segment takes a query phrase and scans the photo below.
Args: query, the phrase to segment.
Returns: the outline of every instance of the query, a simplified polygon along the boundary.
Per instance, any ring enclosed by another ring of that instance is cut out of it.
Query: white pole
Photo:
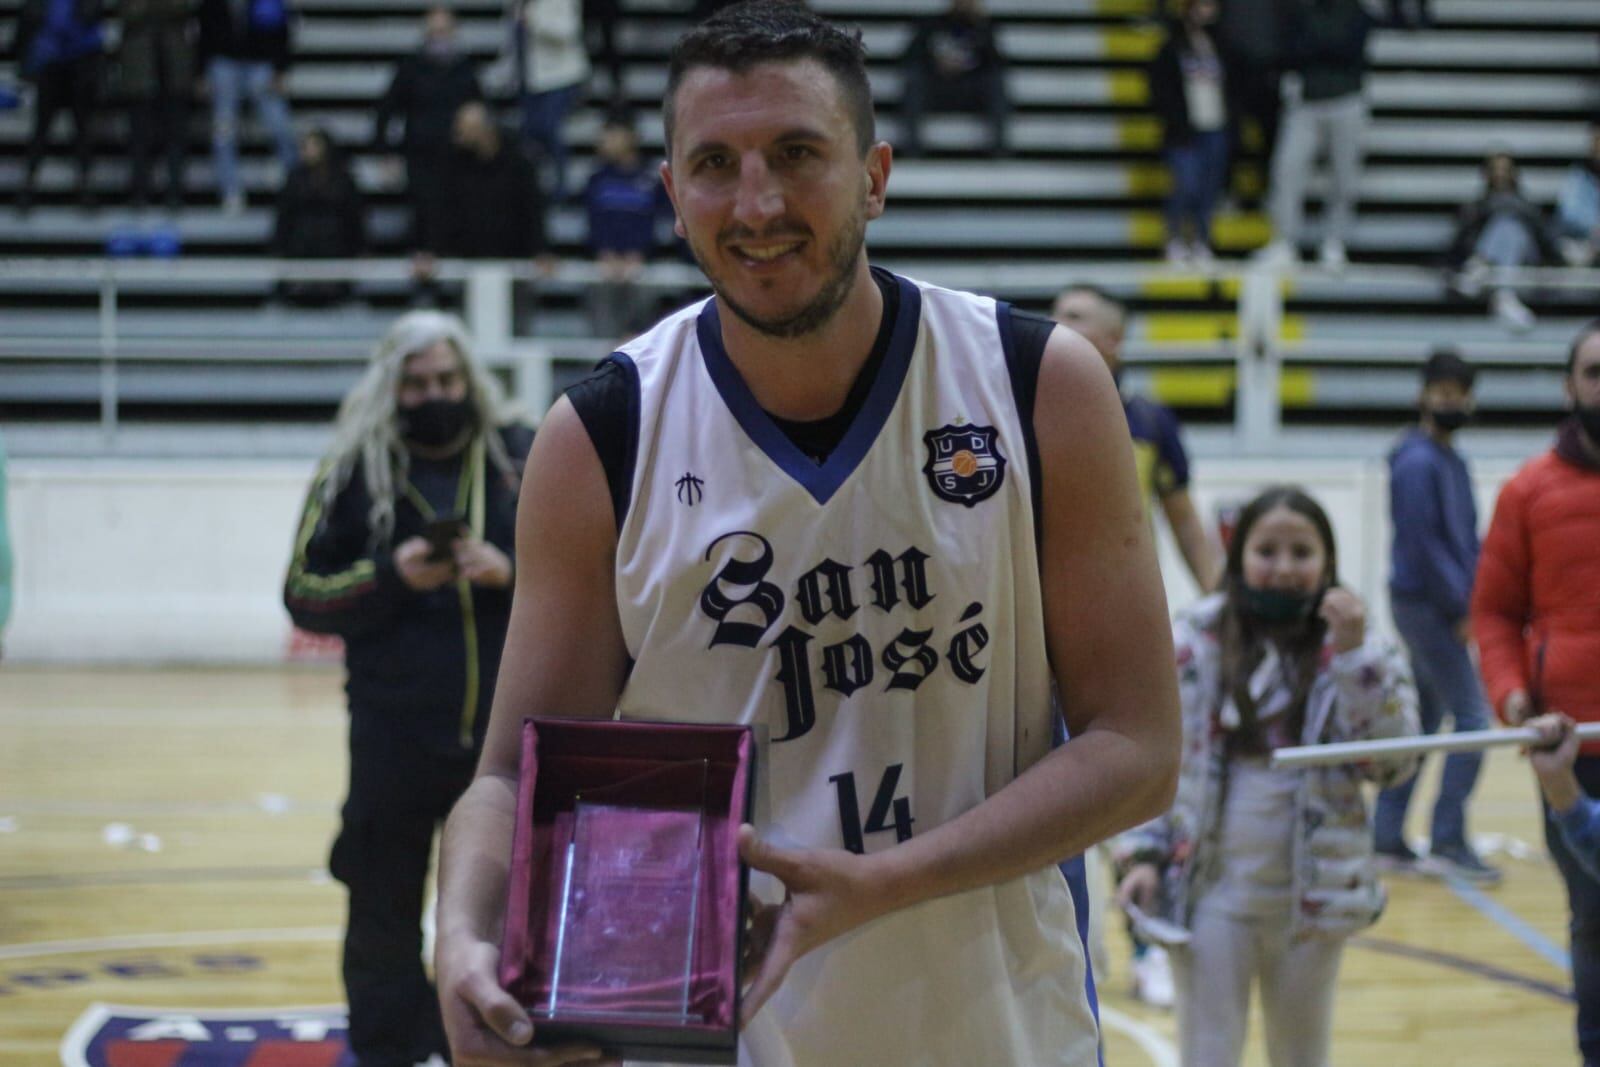
[[[1496,729],[1435,735],[1281,748],[1272,753],[1272,765],[1276,768],[1295,768],[1382,759],[1396,759],[1436,752],[1477,751],[1500,746],[1533,744],[1540,737],[1534,729],[1524,728]],[[1600,723],[1583,723],[1576,726],[1577,737],[1583,741],[1600,741]]]

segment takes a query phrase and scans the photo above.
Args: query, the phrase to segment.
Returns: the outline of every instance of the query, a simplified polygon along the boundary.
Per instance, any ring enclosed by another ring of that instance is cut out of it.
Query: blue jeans
[[[538,146],[540,153],[538,161],[542,168],[546,160],[554,171],[549,191],[553,200],[559,201],[565,198],[568,148],[563,131],[565,120],[577,102],[583,87],[580,83],[562,88],[527,94],[523,97],[523,136],[530,142]]]
[[[1575,998],[1577,1002],[1577,1042],[1586,1065],[1600,1065],[1600,884],[1568,850],[1546,805],[1544,825],[1546,843],[1567,887],[1570,912],[1569,936]],[[1585,795],[1600,796],[1600,757],[1580,756],[1575,762],[1574,770]]]
[[[238,59],[218,56],[210,59],[207,69],[212,101],[214,163],[219,191],[225,198],[241,192],[238,171],[238,128],[241,97],[248,95],[257,116],[272,136],[285,177],[295,162],[297,153],[287,102],[273,89],[274,69],[268,61]]]
[[[1186,144],[1167,149],[1166,156],[1172,178],[1172,192],[1166,204],[1166,224],[1169,238],[1180,239],[1184,236],[1184,221],[1192,222],[1194,240],[1210,245],[1212,217],[1217,199],[1226,180],[1229,157],[1230,136],[1226,129],[1195,132]]]
[[[1433,604],[1394,593],[1391,606],[1396,626],[1409,652],[1419,697],[1422,732],[1435,733],[1448,713],[1457,732],[1488,728],[1490,709],[1467,646],[1456,637],[1454,621],[1447,619]],[[1466,842],[1465,804],[1477,781],[1482,761],[1482,753],[1462,752],[1448,755],[1432,820],[1431,839],[1434,848],[1460,845]],[[1380,849],[1396,850],[1400,844],[1407,809],[1418,775],[1379,794],[1374,818],[1375,844]]]

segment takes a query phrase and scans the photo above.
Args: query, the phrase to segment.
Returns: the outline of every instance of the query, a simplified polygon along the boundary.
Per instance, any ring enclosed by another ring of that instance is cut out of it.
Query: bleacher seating
[[[1600,5],[1583,0],[1435,0],[1436,28],[1380,32],[1375,39],[1366,167],[1348,277],[1303,272],[1289,292],[1283,330],[1290,361],[1286,408],[1310,418],[1389,417],[1413,395],[1392,364],[1417,360],[1434,342],[1451,341],[1490,366],[1483,406],[1509,421],[1546,417],[1556,398],[1538,399],[1576,324],[1600,303],[1596,288],[1553,288],[1530,295],[1540,325],[1518,337],[1485,316],[1481,303],[1455,298],[1437,273],[1362,275],[1364,265],[1435,265],[1451,235],[1455,210],[1476,192],[1484,150],[1504,145],[1522,162],[1525,187],[1537,202],[1549,204],[1566,166],[1586,150],[1588,121],[1600,113]],[[939,281],[987,288],[1032,309],[1042,309],[1062,282],[1092,273],[1094,263],[1154,262],[1163,239],[1160,208],[1166,185],[1155,124],[1146,111],[1142,66],[1159,41],[1155,0],[990,0],[1010,62],[1014,157],[981,159],[982,133],[975,118],[935,115],[927,126],[928,156],[896,165],[889,212],[870,231],[875,260]],[[358,304],[321,311],[275,304],[270,284],[219,280],[133,286],[118,295],[118,325],[125,353],[184,336],[231,352],[194,385],[194,358],[122,371],[128,411],[169,412],[243,391],[243,410],[307,418],[325,417],[375,334],[410,295],[398,266],[393,281],[364,284]],[[426,0],[298,0],[297,57],[289,83],[295,122],[322,124],[348,150],[369,203],[376,255],[402,254],[402,190],[370,146],[372,109],[396,58],[415,47]],[[1142,313],[1129,347],[1152,368],[1143,380],[1193,415],[1227,420],[1237,282],[1153,269],[1118,273],[1114,284]],[[103,207],[88,213],[70,203],[71,168],[61,156],[46,162],[35,207],[25,218],[12,212],[30,116],[25,109],[0,115],[0,256],[98,256],[113,228],[157,222],[119,207],[128,186],[121,116],[109,106],[100,125],[101,154],[93,176]],[[17,357],[20,350],[66,333],[93,339],[98,330],[98,285],[93,278],[42,283],[7,275],[0,278],[0,407],[6,417],[82,415],[99,395],[94,366]],[[263,256],[277,177],[264,133],[247,124],[243,146],[249,207],[239,216],[225,216],[212,193],[207,116],[197,107],[191,132],[186,205],[174,222],[187,258]],[[625,95],[639,110],[646,149],[660,151],[659,105],[668,48],[687,23],[684,0],[624,0]],[[940,0],[818,0],[816,8],[863,25],[884,136],[898,134],[899,53],[908,37],[907,18],[936,8]],[[543,287],[535,331],[541,338],[584,338],[580,282],[558,278]],[[505,35],[502,0],[458,0],[463,45],[489,67]],[[1269,235],[1261,212],[1229,208],[1217,221],[1222,254],[1241,258]],[[579,207],[553,209],[550,232],[562,257],[582,257],[583,223]],[[580,185],[600,122],[592,102],[569,123]],[[293,370],[240,379],[235,370],[253,359]],[[0,26],[12,25],[19,0],[0,0]],[[597,73],[592,100],[604,100],[612,87]],[[1322,191],[1313,184],[1312,233]]]

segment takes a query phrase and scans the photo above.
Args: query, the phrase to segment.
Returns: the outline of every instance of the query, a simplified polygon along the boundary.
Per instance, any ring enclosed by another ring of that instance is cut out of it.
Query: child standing
[[[1269,765],[1273,750],[1294,745],[1414,735],[1418,732],[1417,698],[1407,664],[1395,645],[1369,632],[1361,599],[1338,584],[1333,530],[1322,508],[1298,488],[1277,486],[1244,507],[1228,552],[1222,590],[1179,617],[1174,630],[1184,731],[1183,765],[1174,809],[1114,842],[1123,875],[1118,897],[1188,928],[1192,939],[1173,953],[1183,1067],[1237,1067],[1243,1051],[1252,985],[1259,985],[1272,1067],[1320,1067],[1327,1062],[1335,987],[1344,938],[1377,920],[1386,898],[1376,875],[1362,781],[1393,785],[1415,771],[1415,760],[1288,770]]]

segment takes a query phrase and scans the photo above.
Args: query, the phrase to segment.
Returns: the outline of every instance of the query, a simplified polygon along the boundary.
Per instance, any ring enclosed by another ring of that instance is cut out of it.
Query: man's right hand
[[[1527,692],[1521,689],[1516,689],[1507,694],[1501,705],[1501,716],[1504,722],[1511,726],[1521,726],[1533,710]]]
[[[432,550],[431,544],[423,537],[412,537],[401,543],[396,549],[393,557],[397,573],[408,587],[419,592],[428,592],[455,580],[457,573],[454,559],[449,557],[437,562],[429,561],[428,557]]]
[[[1135,864],[1122,879],[1117,888],[1117,899],[1119,906],[1125,909],[1132,903],[1148,914],[1152,912],[1160,885],[1160,871],[1154,863],[1145,862]]]
[[[530,1046],[534,1027],[519,1002],[501,988],[496,978],[498,950],[493,944],[463,936],[454,938],[442,933],[435,959],[443,1020],[454,1067],[548,1067],[620,1065],[592,1046],[574,1045],[536,1049]]]

